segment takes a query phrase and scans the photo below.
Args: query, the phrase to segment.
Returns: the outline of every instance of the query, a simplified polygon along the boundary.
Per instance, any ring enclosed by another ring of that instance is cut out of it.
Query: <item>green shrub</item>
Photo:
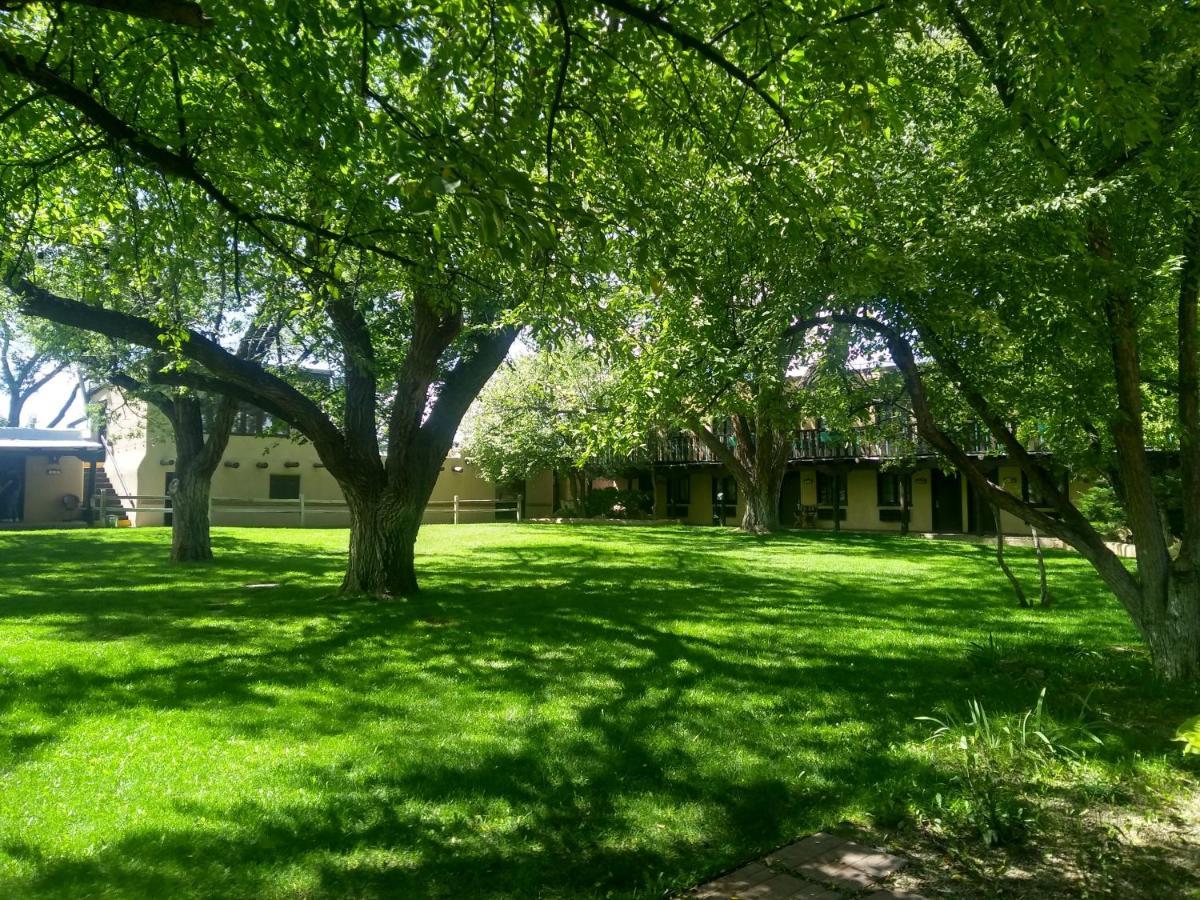
[[[1173,740],[1184,742],[1183,754],[1200,754],[1200,714],[1190,718],[1180,725]]]
[[[1041,690],[1036,705],[1019,716],[990,717],[978,700],[968,701],[965,719],[948,712],[943,718],[919,717],[937,726],[929,740],[951,752],[954,790],[936,794],[930,818],[935,826],[958,835],[970,834],[987,847],[1018,846],[1027,842],[1038,827],[1040,813],[1028,796],[1038,785],[1052,760],[1071,759],[1079,755],[1069,744],[1078,737],[1099,743],[1098,739],[1078,722],[1066,727],[1058,725],[1045,713],[1045,689]]]
[[[1105,483],[1097,483],[1082,493],[1075,503],[1080,511],[1103,536],[1115,540],[1125,540],[1128,536],[1128,530],[1125,520],[1125,513],[1118,500],[1115,492],[1111,486]]]

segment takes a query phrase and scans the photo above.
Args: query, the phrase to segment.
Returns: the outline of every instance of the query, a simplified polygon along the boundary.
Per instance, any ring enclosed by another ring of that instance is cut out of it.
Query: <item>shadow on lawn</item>
[[[95,584],[72,584],[51,570],[72,557],[51,547],[8,567],[26,589],[0,606],[1,619],[51,615],[56,637],[80,642],[137,639],[162,650],[152,663],[107,673],[78,665],[4,676],[0,717],[19,701],[68,727],[75,718],[140,708],[188,710],[241,737],[307,738],[355,733],[382,746],[337,766],[296,765],[288,774],[293,786],[320,785],[315,800],[276,805],[249,797],[222,804],[181,803],[180,810],[201,825],[170,831],[127,831],[87,857],[44,857],[34,844],[10,841],[4,851],[31,864],[34,875],[8,887],[15,894],[431,896],[657,896],[838,820],[845,811],[885,801],[879,791],[900,782],[935,784],[945,776],[894,748],[914,731],[914,717],[977,695],[991,711],[1031,706],[1040,684],[1014,685],[1014,670],[979,671],[963,660],[967,641],[1007,633],[1056,700],[1102,684],[1122,706],[1164,701],[1141,656],[1074,652],[1084,637],[1093,647],[1128,638],[1120,627],[1083,621],[1077,610],[1108,602],[1076,559],[1053,574],[1064,605],[1050,612],[1015,610],[986,548],[890,538],[885,549],[920,567],[920,582],[881,583],[872,566],[804,580],[754,564],[762,552],[872,556],[881,552],[880,538],[792,534],[761,540],[719,531],[588,529],[577,533],[587,543],[541,543],[527,530],[424,563],[428,595],[446,621],[436,627],[416,620],[408,606],[331,598],[343,555],[256,538],[252,545],[222,533],[215,566],[164,571],[158,545],[147,544],[94,571]],[[499,708],[515,695],[524,702],[510,726],[483,746],[426,747],[419,766],[404,762],[431,697],[449,703],[460,688]],[[31,735],[7,748],[16,763],[42,752],[54,736]],[[571,730],[536,714],[566,696],[576,703]],[[1113,739],[1105,751],[1118,756],[1159,737],[1134,729]],[[658,828],[652,820],[659,807],[695,815],[692,829]],[[653,570],[624,557],[632,540],[672,567]],[[481,812],[440,816],[435,811],[450,802]],[[285,580],[283,588],[247,591],[243,584]],[[882,627],[904,638],[892,644],[875,640]],[[1192,702],[1184,691],[1169,706]]]

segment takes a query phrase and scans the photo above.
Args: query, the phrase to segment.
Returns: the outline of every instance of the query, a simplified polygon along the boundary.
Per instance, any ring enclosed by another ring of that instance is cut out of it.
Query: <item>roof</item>
[[[16,450],[28,452],[43,452],[49,455],[74,455],[103,456],[104,449],[102,444],[92,439],[85,433],[78,430],[0,427],[0,450]]]

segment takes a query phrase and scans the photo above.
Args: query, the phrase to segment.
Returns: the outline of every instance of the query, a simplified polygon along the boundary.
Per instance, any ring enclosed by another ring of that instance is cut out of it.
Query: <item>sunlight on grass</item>
[[[173,567],[164,562],[169,535],[161,530],[0,533],[5,592],[0,611],[0,893],[6,896],[656,896],[811,831],[876,810],[890,782],[941,778],[915,748],[929,731],[915,717],[974,696],[998,712],[1025,709],[1046,685],[1050,708],[1073,714],[1083,693],[1106,722],[1100,769],[1167,757],[1171,730],[1196,701],[1192,690],[1165,691],[1137,648],[1131,626],[1079,557],[1050,554],[1056,609],[1018,610],[986,547],[881,536],[795,534],[763,539],[715,529],[498,526],[427,526],[418,544],[427,600],[440,608],[436,622],[416,618],[404,603],[378,603],[335,596],[347,532],[218,529],[215,564]],[[970,666],[967,648],[992,634],[1023,659],[1041,660],[1040,675]],[[1032,558],[1013,550],[1016,571],[1032,583]]]

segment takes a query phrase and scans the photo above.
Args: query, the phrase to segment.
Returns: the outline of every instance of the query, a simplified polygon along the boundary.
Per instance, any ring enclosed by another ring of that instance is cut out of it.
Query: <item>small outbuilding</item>
[[[75,430],[0,427],[0,527],[25,526],[55,526],[87,522],[90,512],[87,500],[95,491],[98,464],[102,464],[105,457],[104,445],[83,432]]]

